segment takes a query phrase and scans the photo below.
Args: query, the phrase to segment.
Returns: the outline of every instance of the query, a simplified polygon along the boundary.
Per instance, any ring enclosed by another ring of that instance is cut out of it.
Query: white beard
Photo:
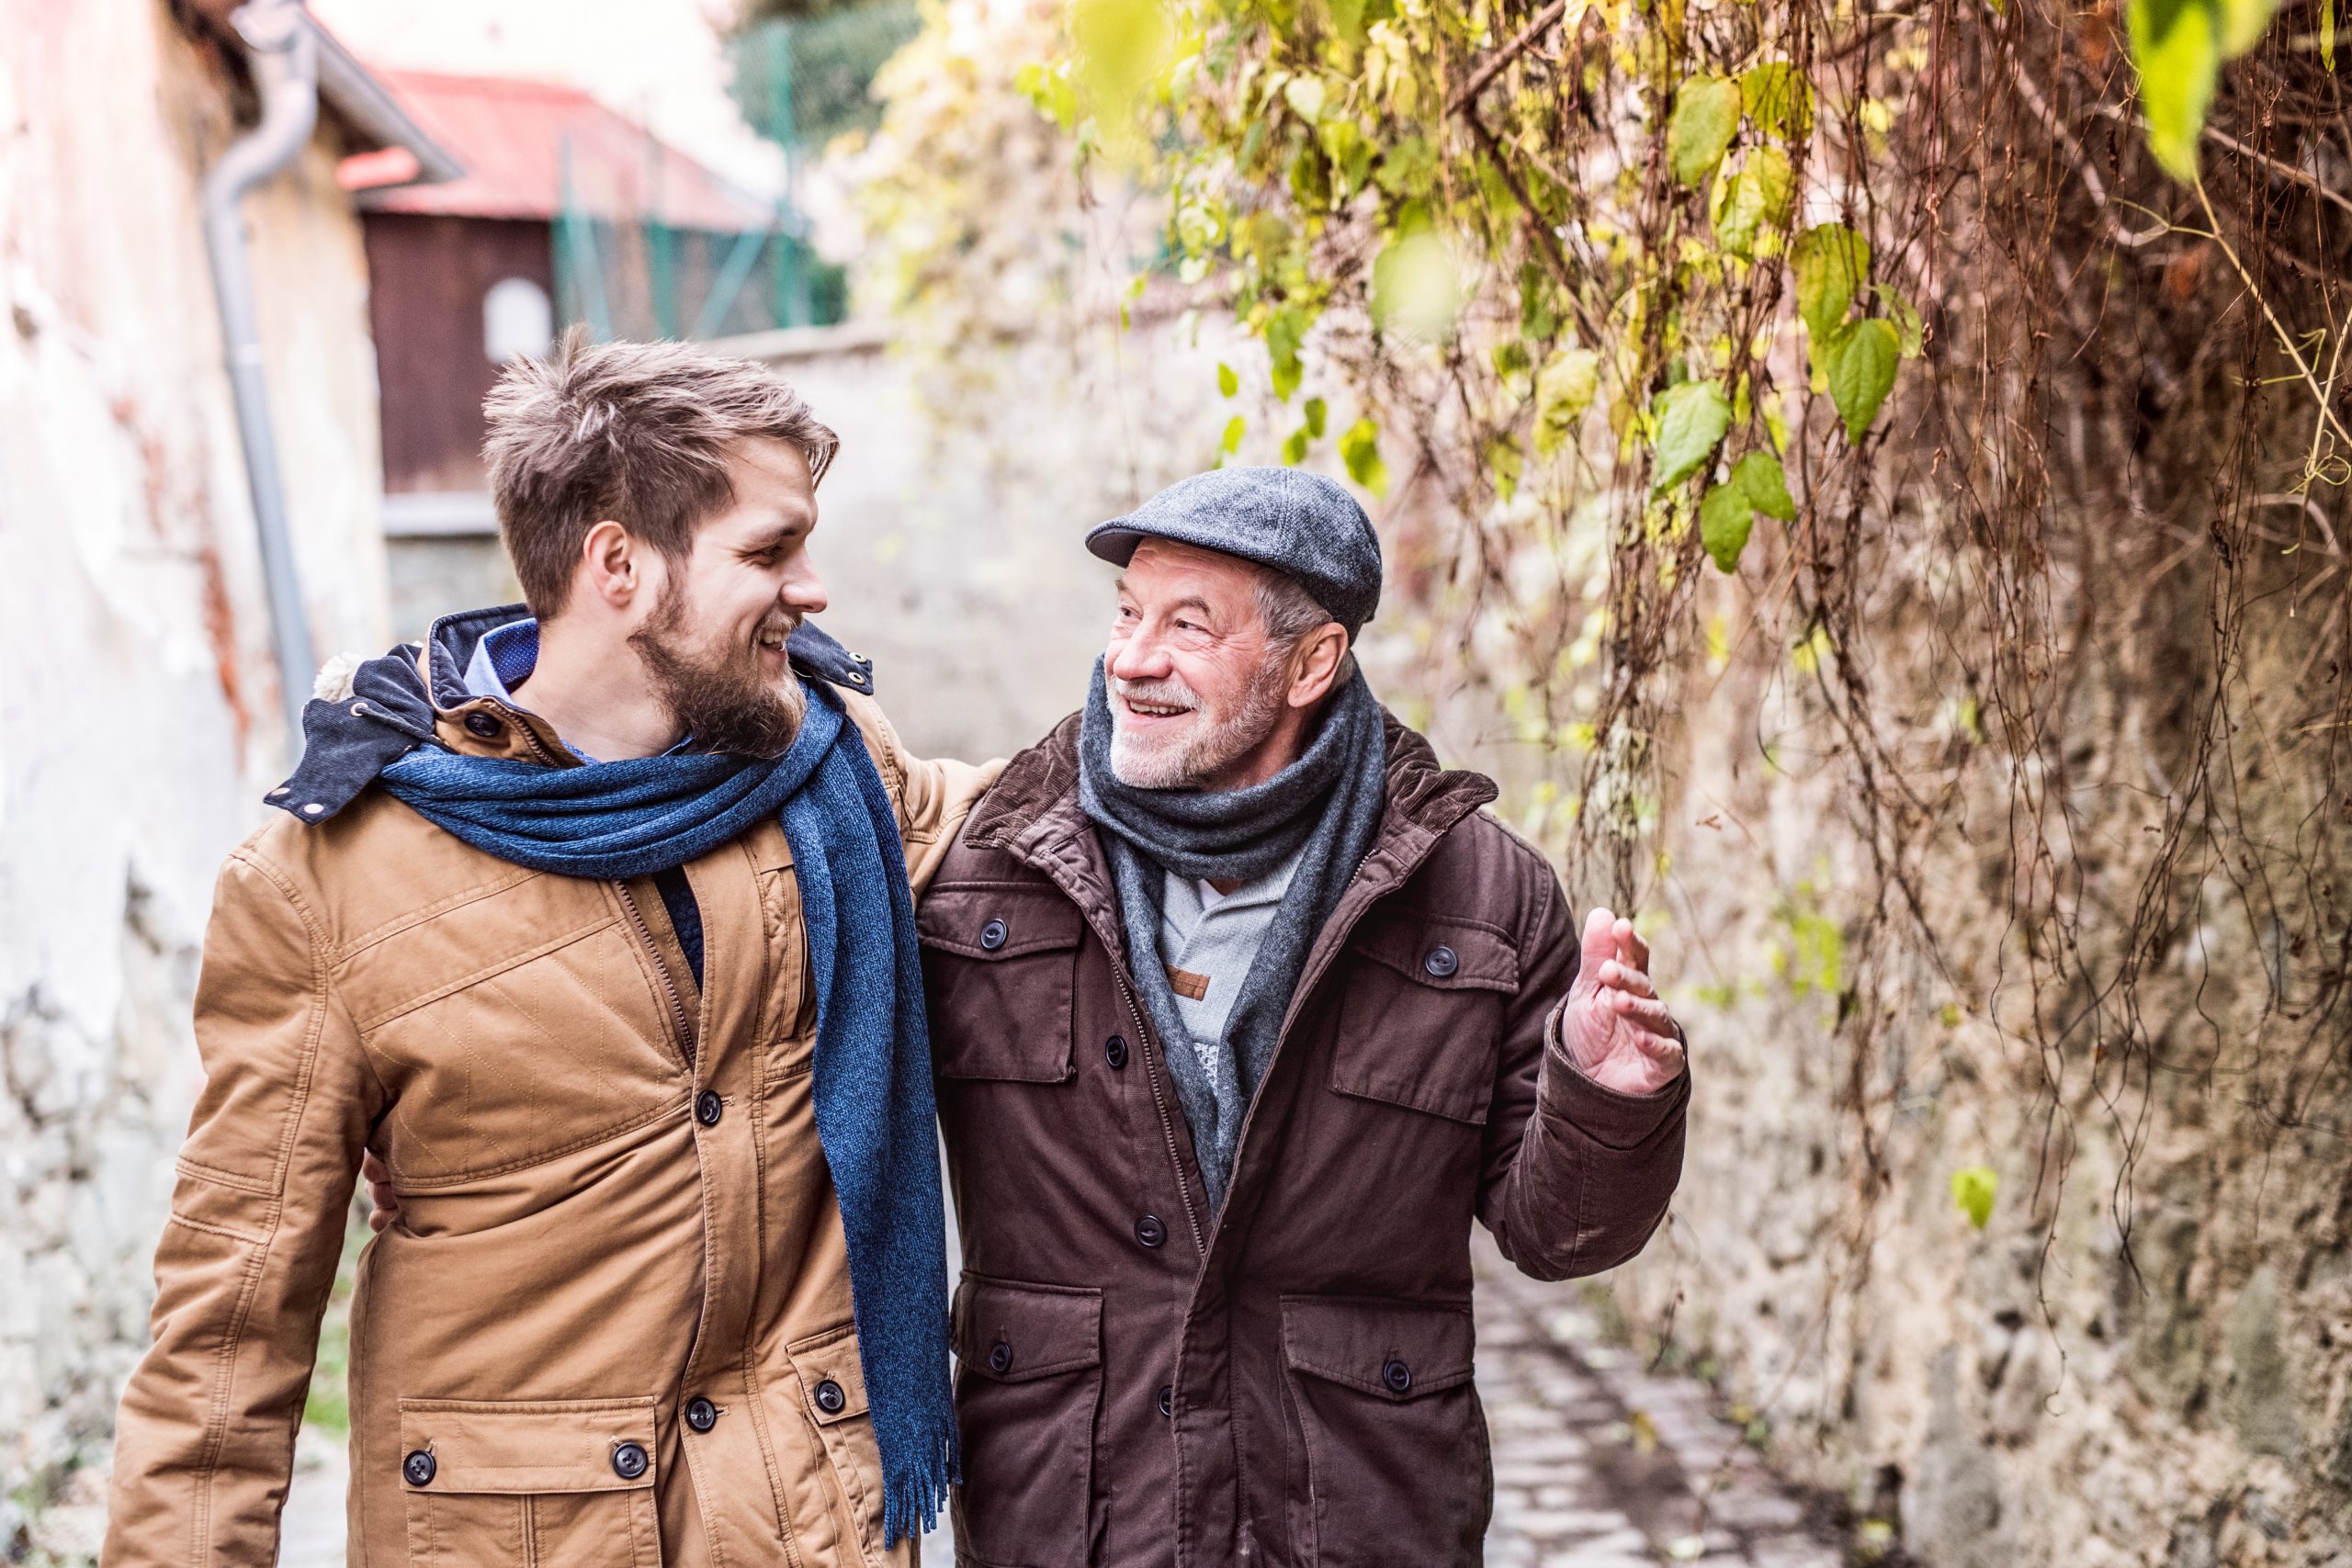
[[[1114,778],[1130,788],[1196,790],[1270,735],[1282,711],[1288,671],[1288,650],[1280,655],[1269,657],[1234,713],[1216,720],[1207,716],[1196,694],[1179,679],[1131,682],[1106,676],[1114,699],[1133,695],[1145,701],[1192,707],[1193,715],[1190,733],[1147,743],[1127,726],[1124,701],[1114,700],[1110,762]]]

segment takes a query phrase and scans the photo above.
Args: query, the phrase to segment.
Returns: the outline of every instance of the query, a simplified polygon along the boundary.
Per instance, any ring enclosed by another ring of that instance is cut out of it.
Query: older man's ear
[[[1350,645],[1349,634],[1335,621],[1327,624],[1302,638],[1293,656],[1293,678],[1287,704],[1294,708],[1310,708],[1322,700],[1340,678],[1347,666]]]

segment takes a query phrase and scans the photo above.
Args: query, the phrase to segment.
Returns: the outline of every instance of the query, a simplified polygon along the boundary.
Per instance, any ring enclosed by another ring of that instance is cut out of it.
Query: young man
[[[445,619],[426,641],[363,666],[349,694],[311,705],[303,767],[271,798],[288,813],[229,857],[206,945],[195,1023],[207,1070],[158,1258],[154,1343],[122,1399],[107,1563],[267,1563],[361,1151],[381,1160],[401,1214],[364,1255],[352,1319],[352,1560],[573,1567],[901,1562],[955,1468],[933,1110],[909,885],[930,874],[987,773],[909,759],[871,699],[866,667],[802,622],[827,602],[807,548],[834,437],[771,372],[670,346],[573,341],[549,364],[519,364],[492,398],[488,455],[503,534],[530,605]]]
[[[1348,650],[1379,596],[1379,547],[1363,511],[1334,483],[1291,470],[1229,469],[1184,480],[1088,540],[1126,571],[1087,709],[1009,765],[943,863],[920,910],[944,1125],[967,1261],[955,1319],[964,1467],[955,1531],[965,1562],[1033,1568],[1476,1564],[1492,1495],[1484,1420],[1474,1387],[1469,1235],[1475,1216],[1524,1271],[1551,1280],[1610,1269],[1644,1247],[1679,1179],[1688,1089],[1681,1043],[1630,924],[1596,908],[1578,933],[1545,860],[1480,809],[1497,792],[1484,777],[1440,769],[1429,746],[1378,706]]]

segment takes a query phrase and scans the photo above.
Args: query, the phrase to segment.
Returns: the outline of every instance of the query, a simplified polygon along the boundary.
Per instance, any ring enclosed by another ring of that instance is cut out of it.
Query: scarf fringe
[[[885,1551],[892,1549],[901,1538],[910,1539],[935,1529],[938,1517],[948,1503],[951,1486],[962,1483],[957,1432],[952,1420],[930,1438],[931,1454],[921,1462],[885,1478]],[[918,1516],[922,1523],[920,1532],[912,1528]]]

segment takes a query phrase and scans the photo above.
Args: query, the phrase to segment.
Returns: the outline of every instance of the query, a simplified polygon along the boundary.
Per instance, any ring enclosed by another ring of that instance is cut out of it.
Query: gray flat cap
[[[1224,468],[1192,476],[1163,490],[1129,514],[1099,525],[1086,536],[1086,547],[1096,556],[1124,567],[1145,538],[1161,538],[1249,559],[1291,575],[1348,632],[1351,641],[1377,607],[1383,566],[1376,535],[1362,507],[1343,487],[1328,478],[1290,468]]]

